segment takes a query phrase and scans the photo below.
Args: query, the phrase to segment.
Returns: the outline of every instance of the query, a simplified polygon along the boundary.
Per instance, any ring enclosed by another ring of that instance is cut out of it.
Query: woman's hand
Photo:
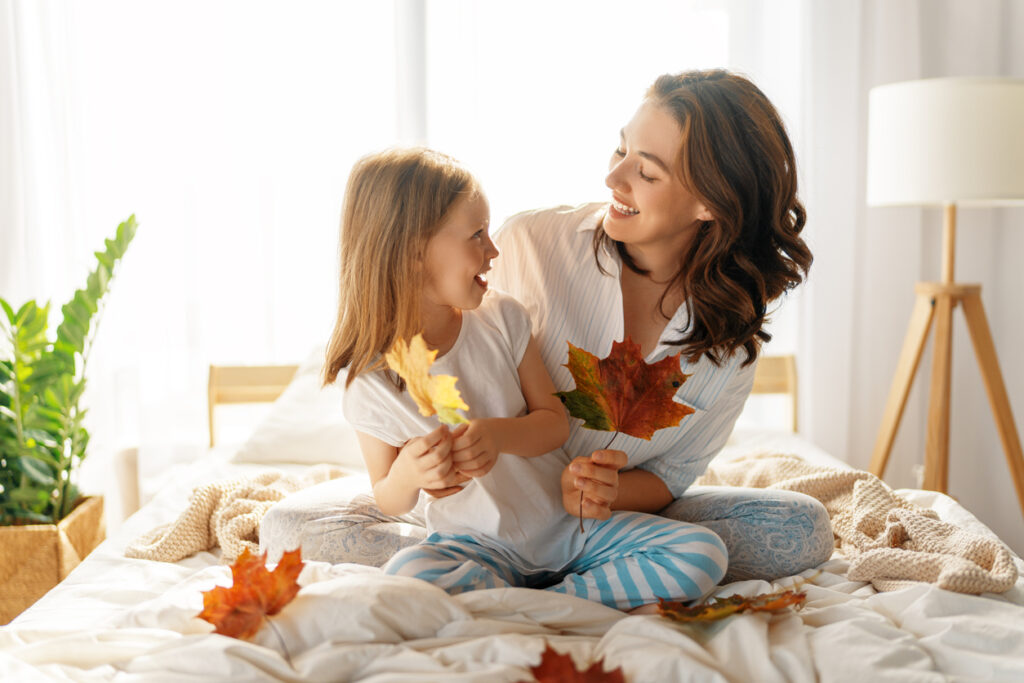
[[[619,471],[628,464],[628,459],[624,451],[607,449],[593,452],[591,456],[576,457],[563,471],[561,479],[563,506],[567,512],[573,516],[603,520],[611,517],[611,506],[618,497]],[[582,493],[582,514],[581,511],[581,491]]]
[[[453,444],[451,450],[455,470],[460,474],[473,478],[484,476],[493,468],[499,455],[495,437],[489,419],[472,420],[468,425],[460,425],[452,433]]]
[[[409,440],[400,450],[392,468],[403,479],[410,485],[418,489],[445,490],[459,485],[465,479],[458,476],[454,466],[451,452],[453,440],[451,433],[446,425],[442,425],[426,435]]]

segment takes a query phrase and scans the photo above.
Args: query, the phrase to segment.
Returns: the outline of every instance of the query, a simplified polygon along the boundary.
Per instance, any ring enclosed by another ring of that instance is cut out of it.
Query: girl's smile
[[[490,269],[490,262],[499,255],[489,235],[489,205],[483,193],[477,190],[458,200],[450,210],[441,227],[428,242],[424,259],[423,315],[428,317],[438,306],[466,310],[474,309],[479,306],[488,287],[486,274]]]

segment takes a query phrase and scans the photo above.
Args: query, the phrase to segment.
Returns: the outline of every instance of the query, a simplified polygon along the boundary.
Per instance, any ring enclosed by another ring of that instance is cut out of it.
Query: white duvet
[[[1005,595],[968,596],[923,585],[888,593],[877,593],[870,585],[845,579],[846,562],[838,553],[821,568],[774,584],[749,580],[720,587],[715,595],[756,594],[801,585],[808,597],[805,607],[776,614],[737,615],[708,626],[684,626],[654,615],[627,615],[602,605],[549,592],[524,589],[495,589],[450,596],[430,584],[356,565],[307,564],[300,577],[301,592],[273,621],[281,637],[265,626],[250,643],[212,634],[212,626],[194,617],[202,608],[202,591],[230,583],[230,572],[213,553],[202,553],[175,564],[126,559],[119,553],[128,539],[181,511],[188,488],[170,487],[91,556],[67,580],[9,626],[0,628],[0,680],[312,681],[525,681],[547,645],[571,655],[581,669],[601,658],[607,668],[621,667],[628,681],[1024,681],[1024,577]],[[991,534],[955,501],[941,494],[901,491],[917,503],[934,507],[942,518]],[[240,472],[236,465],[229,470],[209,468],[207,477]]]

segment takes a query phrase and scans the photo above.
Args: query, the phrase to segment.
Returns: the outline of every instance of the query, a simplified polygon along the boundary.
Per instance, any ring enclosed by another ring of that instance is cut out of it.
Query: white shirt
[[[570,458],[559,449],[531,459],[503,453],[488,474],[468,482],[460,493],[438,499],[424,495],[427,530],[471,536],[505,558],[524,573],[561,569],[582,550],[584,536],[574,531],[577,521],[566,513],[562,504],[560,477]],[[467,418],[516,417],[528,413],[517,371],[530,337],[530,321],[524,308],[510,296],[491,290],[477,309],[463,311],[462,326],[454,346],[431,366],[431,375],[450,374],[458,378],[456,386],[468,407]],[[437,417],[422,417],[408,391],[399,392],[381,372],[362,374],[344,391],[344,414],[355,429],[397,447],[438,427]]]
[[[528,310],[544,362],[559,390],[571,390],[576,386],[566,365],[569,341],[603,359],[610,352],[613,341],[623,341],[623,304],[619,279],[622,263],[614,249],[601,249],[600,258],[607,276],[598,270],[592,246],[594,233],[607,209],[606,202],[525,212],[511,217],[499,231],[495,240],[501,255],[494,262],[490,283],[516,297]],[[629,468],[638,467],[658,475],[677,499],[705,469],[709,461],[724,446],[752,387],[756,362],[741,368],[747,354],[741,350],[717,366],[705,357],[692,364],[681,356],[681,371],[689,376],[674,397],[695,409],[695,413],[684,418],[678,427],[658,430],[650,441],[618,434],[610,446],[622,450],[629,456]],[[573,458],[607,447],[611,434],[583,428],[581,420],[570,418],[570,436],[563,449]],[[645,359],[649,364],[678,352],[680,348],[663,342],[681,338],[688,319],[686,306],[681,304],[662,334],[662,340]]]

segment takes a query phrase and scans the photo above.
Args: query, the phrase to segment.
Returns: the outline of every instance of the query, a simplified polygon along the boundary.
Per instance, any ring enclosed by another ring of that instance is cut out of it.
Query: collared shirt
[[[606,275],[597,267],[592,246],[594,233],[607,209],[607,203],[595,203],[572,207],[567,206],[521,213],[510,218],[495,235],[500,255],[494,262],[490,283],[517,298],[530,314],[533,331],[546,366],[558,390],[573,390],[576,384],[566,367],[569,341],[601,358],[609,354],[613,342],[623,340],[623,305],[620,283],[621,259],[613,249],[602,249],[598,254]],[[658,430],[649,441],[617,433],[609,446],[626,452],[630,468],[638,467],[658,475],[677,499],[691,485],[726,442],[752,388],[756,362],[741,368],[747,354],[742,350],[723,360],[719,367],[703,356],[694,364],[681,357],[681,371],[689,376],[674,397],[696,410],[677,427]],[[583,428],[581,420],[570,418],[570,436],[563,449],[572,457],[585,455],[608,446],[612,434]],[[675,311],[658,344],[644,360],[650,364],[678,352],[680,347],[664,343],[681,337],[689,316],[684,303]]]

